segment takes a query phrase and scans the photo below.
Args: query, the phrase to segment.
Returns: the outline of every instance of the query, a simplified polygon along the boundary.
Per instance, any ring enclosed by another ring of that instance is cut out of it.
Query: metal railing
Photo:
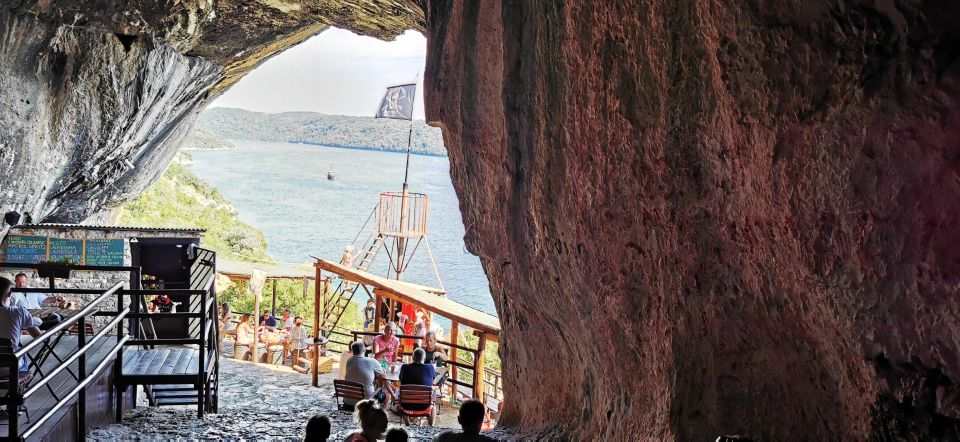
[[[25,440],[32,436],[61,409],[71,404],[73,399],[77,397],[77,436],[86,435],[86,390],[110,364],[114,363],[127,339],[120,328],[129,310],[122,307],[121,283],[116,283],[74,314],[25,345],[14,353],[0,354],[0,367],[6,367],[8,375],[6,396],[0,396],[0,402],[5,408],[8,416],[6,440]],[[51,406],[32,411],[37,418],[31,419],[27,426],[21,427],[18,413],[21,406],[29,405],[27,401],[38,393],[42,388],[46,388],[55,400]],[[92,370],[88,370],[87,359],[101,340],[110,333],[112,328],[117,331],[116,342],[104,355],[102,360]],[[77,346],[66,355],[57,354],[59,340],[75,325],[77,332]],[[87,336],[87,316],[106,316],[112,318],[103,328],[92,336]],[[30,368],[33,375],[28,383],[22,386],[18,375],[20,358],[31,358]],[[55,388],[51,386],[51,381],[66,371],[76,384],[67,391],[60,391],[70,379]],[[118,297],[118,311],[101,311],[98,306],[113,295]],[[88,294],[94,290],[68,289],[56,289],[56,293]],[[54,357],[59,362],[45,373],[43,364],[47,356]],[[26,267],[17,263],[0,263],[0,267]],[[75,363],[76,372],[72,371]]]
[[[202,417],[206,411],[217,412],[218,406],[219,362],[219,319],[217,313],[217,306],[215,282],[216,278],[216,252],[196,247],[196,256],[191,264],[190,289],[169,289],[127,290],[121,291],[122,295],[131,296],[131,304],[136,306],[135,311],[126,315],[135,338],[126,340],[124,346],[138,346],[153,348],[157,346],[190,345],[198,345],[198,366],[196,385],[200,385],[197,396],[198,417]],[[166,338],[148,337],[148,331],[144,327],[144,320],[179,317],[189,319],[187,338]],[[188,311],[180,312],[147,312],[145,297],[160,294],[171,296],[185,296],[190,299]],[[118,404],[118,419],[122,407]],[[148,397],[152,392],[148,389]]]

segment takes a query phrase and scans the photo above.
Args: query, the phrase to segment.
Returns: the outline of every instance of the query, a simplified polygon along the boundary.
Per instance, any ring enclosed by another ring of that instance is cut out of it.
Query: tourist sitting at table
[[[375,389],[375,383],[381,384],[384,388],[389,385],[385,380],[385,373],[380,364],[375,359],[364,356],[365,348],[362,342],[358,341],[351,344],[351,349],[352,357],[346,361],[344,379],[350,381],[357,382],[364,386],[364,398],[372,398],[382,402],[392,400],[391,390],[388,388]],[[352,406],[356,404],[350,399],[344,398],[344,405]]]
[[[261,317],[259,325],[261,327],[265,327],[271,329],[275,329],[277,324],[276,318],[270,314],[269,310],[264,310]]]
[[[19,351],[21,335],[26,332],[35,338],[41,335],[41,331],[38,327],[41,322],[30,315],[29,311],[24,306],[11,306],[10,304],[14,283],[6,278],[0,276],[0,338],[5,338],[11,341],[13,352]],[[19,362],[18,372],[29,372],[29,363],[27,358],[21,358]],[[0,367],[0,375],[10,376],[6,367]]]
[[[33,292],[25,293],[15,292],[12,294],[13,306],[18,305],[26,307],[28,309],[36,309],[45,304],[58,304],[63,302],[63,297],[49,296],[45,293]],[[15,284],[16,288],[27,288],[27,276],[23,273],[18,273],[15,277]]]
[[[435,374],[435,367],[431,364],[424,364],[425,352],[423,348],[416,348],[413,352],[412,358],[414,362],[400,366],[399,379],[401,385],[410,385],[433,386]],[[403,408],[410,411],[421,411],[428,408],[429,404],[411,404]],[[433,426],[435,414],[431,413],[428,417],[429,425]],[[404,415],[403,420],[405,425],[409,425],[408,417]]]
[[[302,355],[306,353],[308,346],[307,341],[308,337],[306,328],[303,324],[303,317],[298,316],[293,319],[293,323],[287,335],[288,346],[284,351],[284,355],[286,358],[288,352],[298,355]],[[297,364],[295,360],[293,364]]]
[[[282,314],[283,322],[283,328],[287,333],[291,333],[295,324],[293,323],[295,322],[291,312],[289,309],[284,309]]]
[[[446,349],[439,345],[436,331],[430,331],[426,333],[423,348],[425,352],[425,363],[436,365],[436,371],[433,385],[442,387],[446,381],[448,373],[448,368],[446,367],[447,355]]]
[[[253,343],[254,331],[251,322],[251,314],[245,312],[241,317],[238,325],[236,329],[237,333],[236,338],[236,344],[239,346],[251,346]]]
[[[375,337],[372,342],[374,354],[373,358],[378,361],[384,358],[391,363],[396,361],[400,343],[399,339],[395,335],[396,324],[390,322],[385,324],[382,334]]]
[[[325,415],[316,414],[309,419],[305,429],[304,442],[325,442],[329,438],[331,430],[331,420]]]
[[[367,399],[357,403],[354,418],[361,430],[353,433],[346,438],[344,442],[375,442],[383,437],[388,425],[388,419],[385,411],[377,405],[375,401]]]
[[[464,442],[468,441],[489,442],[496,440],[480,434],[481,429],[486,415],[486,408],[484,404],[478,400],[471,399],[464,402],[460,408],[458,418],[462,431],[450,430],[445,431],[437,435],[433,439],[434,442]]]

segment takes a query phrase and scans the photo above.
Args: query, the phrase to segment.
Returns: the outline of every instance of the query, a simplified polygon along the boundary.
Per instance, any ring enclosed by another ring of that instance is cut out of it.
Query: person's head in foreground
[[[6,305],[10,294],[12,289],[14,285],[12,281],[4,277],[0,277],[0,302],[2,302],[2,305]]]
[[[27,278],[27,276],[23,273],[18,273],[15,277],[15,284],[16,288],[26,288]]]
[[[331,430],[331,420],[325,415],[317,414],[310,418],[306,425],[304,440],[304,442],[326,441],[329,438]]]
[[[386,434],[385,438],[385,442],[407,442],[409,439],[408,433],[402,428],[398,427],[394,427],[389,430]]]
[[[354,419],[359,425],[361,434],[369,441],[375,441],[382,438],[387,429],[388,423],[388,419],[385,411],[378,406],[376,401],[372,399],[368,399],[358,402],[355,406],[355,412]]]
[[[426,353],[423,348],[418,347],[413,351],[412,358],[413,362],[419,364],[423,364],[426,356]]]
[[[459,410],[458,421],[460,423],[463,433],[468,434],[479,434],[482,428],[483,422],[485,417],[486,409],[485,405],[477,399],[472,399],[464,402]]]
[[[365,345],[360,341],[355,341],[350,346],[352,354],[355,356],[360,356],[364,354],[365,350]]]

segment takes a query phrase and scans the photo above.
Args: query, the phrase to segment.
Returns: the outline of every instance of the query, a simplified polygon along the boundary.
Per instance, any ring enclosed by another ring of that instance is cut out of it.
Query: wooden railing
[[[403,193],[382,192],[380,196],[378,220],[378,232],[385,235],[391,236],[420,237],[426,234],[428,214],[428,198],[426,194],[418,193],[407,193],[405,199]]]

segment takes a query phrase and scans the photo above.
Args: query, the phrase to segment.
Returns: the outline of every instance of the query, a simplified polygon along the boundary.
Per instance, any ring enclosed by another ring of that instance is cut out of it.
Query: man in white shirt
[[[45,293],[24,293],[16,292],[11,294],[11,306],[22,306],[31,309],[39,308],[45,303],[53,303],[57,302],[57,298],[49,296]],[[15,282],[16,288],[27,288],[27,277],[24,273],[20,273],[15,276]]]

